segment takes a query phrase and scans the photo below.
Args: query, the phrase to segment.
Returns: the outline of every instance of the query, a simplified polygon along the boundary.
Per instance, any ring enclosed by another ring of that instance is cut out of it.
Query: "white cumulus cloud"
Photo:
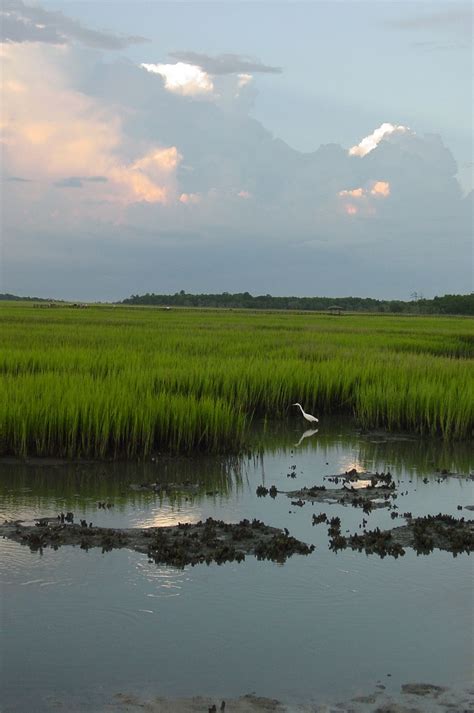
[[[182,62],[178,62],[174,64],[152,64],[142,63],[141,66],[149,72],[161,75],[165,81],[165,88],[172,92],[187,96],[206,95],[212,93],[214,89],[214,84],[209,74],[201,69],[200,67]]]
[[[410,131],[410,128],[400,125],[394,125],[390,123],[383,123],[381,126],[374,130],[374,132],[362,139],[360,143],[349,149],[349,155],[362,157],[373,151],[384,138],[394,133],[405,133]]]

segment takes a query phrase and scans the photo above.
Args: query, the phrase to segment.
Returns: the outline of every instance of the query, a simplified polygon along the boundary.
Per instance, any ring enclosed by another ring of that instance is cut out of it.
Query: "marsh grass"
[[[0,446],[2,453],[99,457],[144,457],[156,450],[169,453],[237,452],[244,442],[253,416],[284,417],[296,400],[321,417],[328,413],[353,413],[364,427],[378,426],[453,439],[471,437],[474,419],[474,395],[472,361],[474,349],[473,320],[460,318],[351,316],[337,317],[317,314],[173,310],[126,307],[35,309],[32,305],[4,304],[0,307],[1,350],[0,357]]]

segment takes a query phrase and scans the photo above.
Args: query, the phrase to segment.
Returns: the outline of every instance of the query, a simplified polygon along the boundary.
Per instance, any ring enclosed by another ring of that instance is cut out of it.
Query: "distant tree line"
[[[250,293],[190,294],[183,290],[172,295],[164,295],[149,293],[142,295],[133,295],[119,304],[140,305],[151,305],[167,307],[190,307],[262,309],[315,311],[335,310],[365,312],[420,314],[474,315],[474,293],[463,295],[447,295],[426,299],[416,294],[409,300],[379,300],[371,298],[347,297],[336,298],[330,297],[275,297],[268,294],[253,297]],[[63,302],[65,301],[33,297],[23,297],[6,293],[0,293],[0,301]]]
[[[29,296],[24,297],[11,294],[7,293],[0,293],[0,301],[23,301],[46,302],[52,302],[54,301],[59,302],[63,300],[54,300],[50,298],[29,297]]]
[[[474,293],[463,295],[446,295],[429,299],[417,297],[408,301],[396,300],[379,300],[371,298],[345,297],[338,298],[320,297],[275,297],[268,294],[253,297],[250,293],[190,294],[183,290],[172,295],[149,294],[135,295],[123,300],[121,304],[191,307],[265,309],[288,310],[308,310],[321,311],[337,308],[348,311],[419,314],[441,314],[474,315]]]

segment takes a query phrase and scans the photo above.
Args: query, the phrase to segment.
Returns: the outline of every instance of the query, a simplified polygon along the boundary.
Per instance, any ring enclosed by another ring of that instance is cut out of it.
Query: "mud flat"
[[[474,690],[470,688],[450,688],[429,683],[409,683],[402,685],[399,693],[386,693],[384,684],[378,683],[371,692],[366,695],[355,696],[349,700],[326,703],[285,703],[276,699],[249,694],[238,698],[226,699],[198,696],[190,698],[167,698],[161,697],[145,698],[133,694],[119,693],[101,709],[117,713],[127,712],[132,713],[145,710],[149,713],[224,713],[446,713],[474,713]],[[56,701],[57,708],[61,709],[60,701]]]
[[[245,519],[236,524],[229,524],[209,518],[204,522],[156,528],[113,529],[88,526],[84,521],[80,524],[59,522],[57,518],[41,518],[34,524],[25,524],[21,521],[5,522],[0,527],[0,536],[28,546],[34,551],[49,547],[56,549],[64,545],[78,546],[82,549],[101,548],[103,552],[115,549],[126,548],[147,554],[150,560],[179,567],[198,564],[215,562],[219,564],[229,561],[243,561],[248,553],[262,560],[267,559],[283,563],[292,554],[310,554],[314,548],[290,536],[287,532],[268,526],[257,520],[250,521]]]
[[[395,483],[390,473],[357,472],[355,469],[340,475],[325,476],[325,480],[341,487],[312,486],[290,491],[280,491],[270,488],[269,493],[273,497],[280,493],[285,494],[294,501],[291,504],[301,506],[306,502],[316,502],[328,504],[350,505],[354,507],[361,507],[366,513],[375,508],[391,508],[393,500],[397,498]],[[266,494],[261,491],[261,495]]]
[[[335,488],[323,489],[317,486],[309,488],[305,487],[299,490],[291,491],[277,491],[285,494],[290,498],[300,501],[316,502],[329,505],[333,504],[350,505],[367,509],[382,508],[391,506],[391,501],[397,497],[393,490],[382,487],[376,489],[361,489],[352,491],[345,488]]]
[[[474,520],[457,519],[449,515],[440,514],[417,518],[407,517],[406,525],[388,530],[375,529],[346,537],[341,534],[339,518],[323,519],[323,515],[316,517],[317,522],[329,522],[330,548],[334,550],[349,548],[370,554],[377,554],[382,557],[389,555],[396,557],[405,555],[405,547],[411,547],[419,554],[429,554],[435,549],[451,552],[454,556],[464,552],[469,554],[474,548]]]

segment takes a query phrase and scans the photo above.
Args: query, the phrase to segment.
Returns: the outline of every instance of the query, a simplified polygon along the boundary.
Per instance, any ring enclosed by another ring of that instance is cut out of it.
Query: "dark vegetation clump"
[[[345,549],[347,545],[347,542],[345,537],[341,535],[341,521],[339,517],[334,517],[329,520],[328,536],[330,537],[329,546],[331,550],[337,551],[341,549]]]
[[[211,518],[194,524],[182,524],[172,527],[121,530],[117,529],[92,527],[84,521],[77,525],[57,522],[56,518],[42,518],[36,526],[22,526],[20,522],[6,522],[0,526],[0,535],[29,546],[32,551],[41,551],[47,547],[57,548],[62,545],[77,545],[86,550],[98,546],[105,552],[124,547],[146,553],[151,561],[181,568],[188,565],[244,561],[246,554],[255,554],[258,558],[283,562],[293,554],[310,554],[314,548],[290,536],[287,529],[281,530],[266,525],[258,519],[244,519],[235,525]]]
[[[258,560],[272,560],[281,563],[286,561],[287,557],[294,553],[305,555],[312,553],[315,548],[313,544],[309,546],[284,533],[274,535],[270,540],[259,542],[255,548],[255,554]]]
[[[380,483],[382,483],[388,488],[394,490],[396,486],[394,481],[390,472],[384,473],[385,472],[379,473],[377,472],[372,480],[372,486],[375,487]]]
[[[348,538],[348,543],[352,548],[360,551],[364,551],[368,554],[377,554],[383,559],[387,554],[396,558],[405,554],[405,550],[400,543],[393,541],[392,534],[390,531],[381,531],[378,527],[373,530],[366,532],[363,535],[355,534]]]
[[[316,494],[327,490],[325,486],[313,486],[307,490],[310,495],[316,495]]]
[[[414,548],[418,554],[429,554],[435,546],[452,552],[454,556],[463,552],[470,553],[474,547],[474,531],[470,522],[466,522],[464,518],[458,520],[452,516],[439,513],[438,515],[430,515],[414,519],[413,523]]]

